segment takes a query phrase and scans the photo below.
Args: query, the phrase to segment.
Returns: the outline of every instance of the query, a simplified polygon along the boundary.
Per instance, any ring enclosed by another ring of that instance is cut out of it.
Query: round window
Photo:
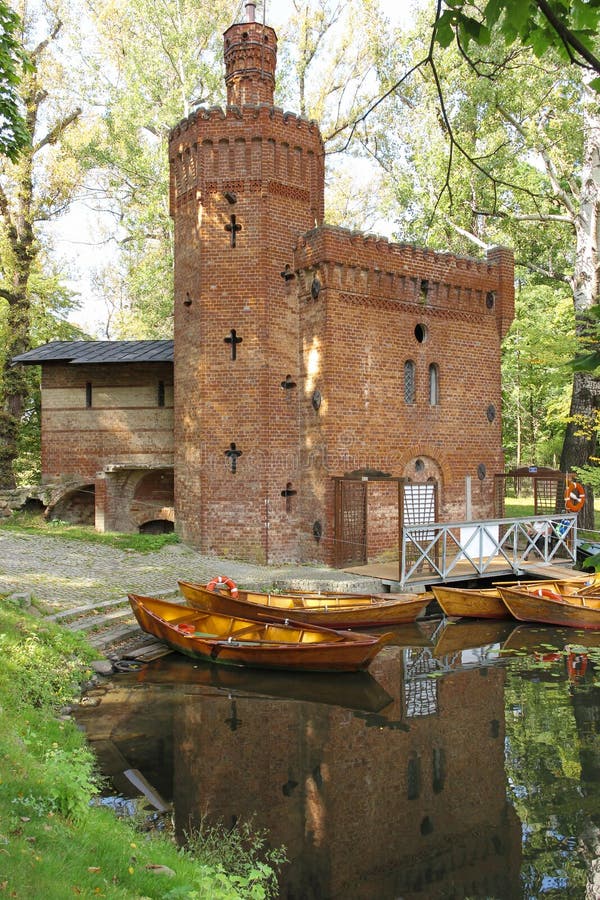
[[[421,323],[416,325],[414,331],[414,335],[418,343],[423,343],[427,338],[428,331],[427,326]]]

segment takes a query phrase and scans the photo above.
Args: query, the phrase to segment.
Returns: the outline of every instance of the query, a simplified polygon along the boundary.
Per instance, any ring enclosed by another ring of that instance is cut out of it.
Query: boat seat
[[[256,622],[251,625],[247,625],[239,629],[228,632],[228,638],[237,639],[239,636],[249,632],[255,631],[261,627],[261,623]]]

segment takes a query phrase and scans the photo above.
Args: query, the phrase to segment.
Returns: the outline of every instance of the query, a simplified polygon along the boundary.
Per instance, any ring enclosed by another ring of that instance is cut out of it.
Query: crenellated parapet
[[[169,143],[171,168],[170,201],[171,214],[190,203],[205,203],[210,193],[232,191],[239,193],[268,191],[310,205],[316,222],[321,222],[324,214],[323,184],[324,172],[324,148],[318,125],[313,121],[264,104],[254,105],[201,108],[181,122],[171,131]]]
[[[302,236],[295,249],[294,265],[299,277],[300,298],[309,298],[316,277],[324,289],[331,289],[346,297],[349,302],[368,304],[394,303],[426,310],[431,313],[462,315],[466,318],[493,315],[497,318],[501,336],[505,334],[514,315],[513,251],[499,247],[490,249],[485,260],[461,256],[408,244],[390,242],[387,238],[330,226],[321,226]]]

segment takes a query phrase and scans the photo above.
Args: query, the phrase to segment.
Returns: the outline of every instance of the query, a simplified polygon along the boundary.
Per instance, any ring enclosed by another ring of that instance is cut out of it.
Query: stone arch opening
[[[25,501],[21,508],[21,511],[33,515],[43,515],[46,511],[46,507],[41,499],[37,498],[28,497]]]
[[[153,519],[143,523],[139,526],[138,531],[141,534],[151,534],[155,535],[160,534],[169,534],[174,532],[174,522],[167,519]]]
[[[95,485],[90,483],[66,490],[58,499],[48,506],[46,515],[49,520],[59,520],[75,525],[95,525]]]

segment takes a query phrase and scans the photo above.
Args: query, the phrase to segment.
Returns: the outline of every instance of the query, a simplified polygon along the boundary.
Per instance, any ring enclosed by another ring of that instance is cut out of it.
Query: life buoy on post
[[[237,598],[239,592],[236,584],[232,579],[222,576],[217,576],[210,581],[206,586],[206,590],[213,592],[218,588],[223,587],[227,587],[232,598]]]
[[[573,481],[569,481],[567,484],[564,496],[566,509],[571,512],[579,512],[584,505],[586,497],[584,488],[579,482]]]

